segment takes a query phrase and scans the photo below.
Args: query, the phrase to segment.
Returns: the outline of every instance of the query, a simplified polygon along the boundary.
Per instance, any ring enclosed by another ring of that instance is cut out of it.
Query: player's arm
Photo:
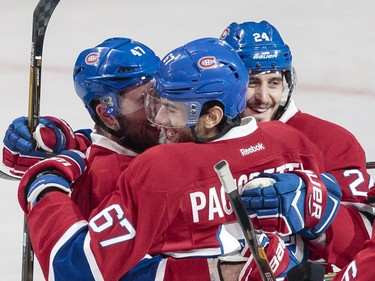
[[[373,228],[374,216],[369,214],[366,212],[359,212],[355,205],[341,204],[338,213],[330,226],[322,236],[312,240],[306,240],[305,242],[311,252],[321,258],[323,258],[330,263],[342,268],[349,264],[362,249],[366,241],[370,239],[371,235],[374,230]],[[369,201],[373,198],[373,194],[375,194],[375,187],[368,194]],[[371,204],[366,203],[368,207],[372,207]],[[345,232],[345,236],[341,234]]]
[[[331,171],[327,171],[335,177],[339,184],[341,188],[343,195],[341,201],[354,206],[360,211],[368,211],[367,197],[367,193],[374,185],[374,180],[371,176],[366,169],[366,165],[365,161],[359,163],[358,161],[349,166],[348,168],[346,164],[345,167]]]
[[[141,260],[147,254],[153,243],[162,230],[166,215],[163,208],[156,204],[153,209],[149,206],[151,215],[134,211],[131,202],[123,199],[132,197],[128,194],[122,195],[117,191],[105,200],[92,214],[89,221],[84,220],[80,211],[71,200],[69,196],[71,183],[77,179],[84,169],[84,161],[79,158],[83,155],[72,151],[64,152],[56,157],[44,160],[31,167],[22,178],[19,187],[19,203],[28,216],[29,229],[33,247],[46,279],[73,280],[118,280]],[[159,202],[163,199],[153,195],[152,200]],[[144,227],[136,227],[138,223]]]
[[[332,280],[335,281],[344,280],[348,281],[353,280],[363,281],[368,280],[372,280],[375,275],[375,269],[374,265],[375,257],[375,231],[374,224],[372,224],[372,233],[371,237],[366,242],[360,241],[358,242],[363,244],[363,248],[357,252],[356,256],[343,268],[337,274]],[[375,205],[375,188],[372,188],[368,193],[368,198],[370,207]]]
[[[315,239],[304,239],[305,244],[308,248],[309,252],[313,254],[313,258],[323,259],[329,263],[341,268],[345,266],[352,261],[355,255],[362,249],[364,244],[370,237],[372,229],[371,228],[371,224],[366,217],[361,214],[352,206],[348,206],[341,204],[340,205],[339,209],[334,219],[330,225],[322,235]]]
[[[331,280],[336,281],[340,281],[342,280],[349,281],[353,280],[358,281],[365,281],[372,280],[375,276],[375,269],[374,265],[375,259],[375,245],[374,232],[372,238],[365,242],[362,250],[358,252],[354,259],[337,273],[337,275]]]

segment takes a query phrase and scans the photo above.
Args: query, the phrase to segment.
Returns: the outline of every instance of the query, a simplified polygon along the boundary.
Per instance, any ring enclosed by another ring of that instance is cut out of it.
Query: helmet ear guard
[[[102,103],[105,107],[105,110],[109,115],[114,116],[118,116],[120,113],[120,107],[118,103],[118,99],[117,94],[113,94],[111,95],[107,95],[99,98],[101,105]]]
[[[289,91],[292,93],[294,90],[296,86],[297,82],[296,72],[294,66],[293,68],[292,66],[290,71],[284,71],[285,79],[288,85]]]

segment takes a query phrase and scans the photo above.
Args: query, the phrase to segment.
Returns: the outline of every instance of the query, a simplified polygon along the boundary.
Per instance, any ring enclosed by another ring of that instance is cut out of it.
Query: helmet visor
[[[105,105],[107,113],[113,116],[123,115],[124,116],[139,112],[144,110],[144,98],[145,94],[150,82],[144,84],[138,84],[131,88],[117,92],[110,92],[100,98],[99,99],[101,103]]]
[[[166,98],[161,98],[158,94],[153,85],[150,85],[148,89],[145,98],[145,108],[147,119],[152,123],[158,126],[169,128],[181,128],[188,127],[196,125],[198,119],[200,114],[201,108],[201,103],[193,101],[186,102],[172,101]]]

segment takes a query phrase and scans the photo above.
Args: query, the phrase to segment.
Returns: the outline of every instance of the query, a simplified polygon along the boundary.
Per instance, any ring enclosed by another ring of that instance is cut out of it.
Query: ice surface
[[[375,132],[374,119],[375,93],[373,84],[375,59],[374,11],[375,5],[373,1],[367,0],[359,2],[347,0],[337,1],[278,1],[274,0],[262,1],[192,0],[188,1],[166,0],[155,1],[145,0],[129,1],[121,0],[61,0],[53,15],[47,30],[44,47],[42,84],[41,113],[64,117],[74,128],[91,127],[92,122],[74,92],[71,78],[74,61],[81,50],[95,45],[110,37],[120,36],[133,38],[150,46],[162,57],[170,50],[191,40],[201,37],[217,37],[232,20],[238,22],[267,20],[276,26],[292,50],[298,77],[298,86],[295,98],[297,104],[302,110],[330,120],[345,127],[355,134],[366,151],[368,160],[375,160]],[[32,13],[37,0],[13,1],[1,0],[0,18],[1,24],[0,34],[2,39],[1,46],[0,81],[1,105],[0,136],[2,137],[7,125],[16,117],[27,114]],[[1,185],[0,208],[1,217],[0,240],[0,280],[19,280],[21,276],[22,230],[23,215],[17,203],[17,183],[0,180]],[[34,280],[43,280],[36,265]]]

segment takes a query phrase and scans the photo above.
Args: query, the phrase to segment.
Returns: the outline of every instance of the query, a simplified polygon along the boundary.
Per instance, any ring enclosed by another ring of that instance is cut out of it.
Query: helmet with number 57
[[[287,83],[288,89],[283,96],[277,114],[275,114],[274,119],[280,117],[289,101],[296,84],[296,78],[294,69],[292,65],[292,55],[288,45],[285,44],[278,31],[275,27],[266,21],[262,21],[260,22],[246,22],[239,24],[235,22],[231,23],[222,33],[220,37],[232,46],[238,53],[249,72],[250,76],[255,73],[266,73],[278,71],[281,72]]]

